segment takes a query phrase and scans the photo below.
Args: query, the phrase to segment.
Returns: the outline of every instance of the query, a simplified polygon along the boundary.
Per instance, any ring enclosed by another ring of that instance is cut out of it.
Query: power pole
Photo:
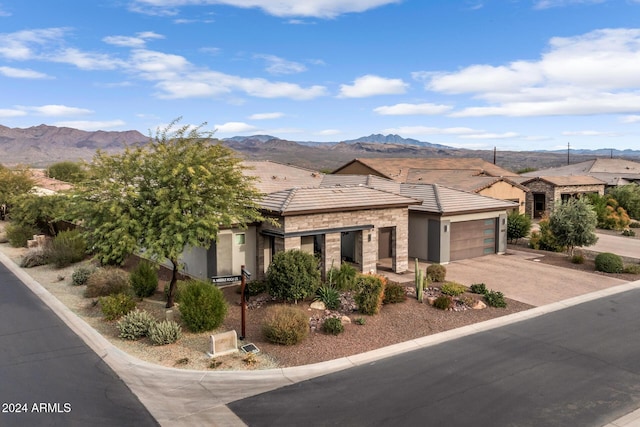
[[[567,165],[571,164],[570,163],[570,142],[568,142],[567,145]]]

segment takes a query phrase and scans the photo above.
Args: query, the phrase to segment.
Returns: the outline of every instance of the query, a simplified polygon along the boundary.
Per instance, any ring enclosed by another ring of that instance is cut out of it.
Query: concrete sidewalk
[[[511,315],[394,345],[358,355],[306,366],[258,371],[230,371],[224,372],[192,371],[158,366],[137,359],[119,350],[60,302],[7,257],[0,252],[0,261],[28,286],[36,294],[115,371],[139,398],[161,425],[182,426],[204,425],[219,426],[240,426],[245,424],[225,405],[230,402],[305,380],[361,365],[419,348],[435,345],[443,342],[539,316],[584,302],[640,287],[640,281],[615,286]],[[622,418],[609,426],[613,427],[630,426],[640,421],[640,410]]]

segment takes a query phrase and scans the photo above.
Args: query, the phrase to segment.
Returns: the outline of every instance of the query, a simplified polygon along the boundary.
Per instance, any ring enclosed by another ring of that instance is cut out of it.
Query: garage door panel
[[[495,253],[496,241],[496,237],[495,218],[461,222],[451,224],[450,247],[450,258],[452,261]]]

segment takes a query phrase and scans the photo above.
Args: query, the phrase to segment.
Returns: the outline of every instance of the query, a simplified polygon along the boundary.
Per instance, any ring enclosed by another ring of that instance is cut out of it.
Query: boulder
[[[472,306],[472,309],[478,310],[479,309],[483,309],[487,307],[485,303],[483,301],[479,300]]]
[[[325,306],[324,302],[320,301],[314,301],[310,304],[310,308],[320,310],[326,310],[326,306]]]

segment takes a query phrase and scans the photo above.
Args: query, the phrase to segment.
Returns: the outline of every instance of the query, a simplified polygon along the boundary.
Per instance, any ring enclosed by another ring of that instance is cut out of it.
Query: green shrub
[[[630,228],[640,228],[640,222],[636,221],[632,221],[629,225]]]
[[[354,296],[354,300],[359,310],[362,314],[371,315],[377,314],[381,308],[384,297],[384,291],[386,283],[386,279],[381,276],[370,274],[359,274],[356,280],[356,292]]]
[[[453,301],[451,297],[446,295],[441,295],[435,299],[433,305],[434,307],[442,310],[446,310],[452,307],[453,305]]]
[[[357,269],[347,262],[343,262],[338,270],[332,267],[327,274],[327,281],[337,289],[342,291],[353,290],[355,289],[355,279],[358,273]]]
[[[440,291],[441,289],[442,294],[447,295],[454,297],[462,294],[466,291],[466,287],[464,285],[454,282],[447,282],[442,285]]]
[[[472,284],[469,289],[471,293],[478,294],[485,294],[487,291],[486,285],[483,283],[479,283],[477,284]]]
[[[102,312],[106,320],[114,320],[119,318],[133,310],[137,306],[131,295],[123,293],[112,295],[110,295],[99,298],[99,302],[101,307]]]
[[[216,286],[206,282],[193,280],[188,284],[181,294],[179,309],[181,314],[182,320],[191,331],[196,332],[209,331],[219,327],[222,323],[227,312],[228,308],[224,295],[220,289]]]
[[[320,284],[320,273],[317,261],[313,254],[299,250],[283,251],[275,254],[267,272],[267,280],[270,295],[283,301],[297,303],[297,301],[302,300],[309,296],[313,295]]]
[[[404,286],[396,283],[390,283],[385,286],[384,293],[383,304],[389,304],[398,303],[406,301],[407,297],[406,291]]]
[[[507,305],[502,292],[491,290],[484,294],[484,299],[487,304],[492,307],[503,308]]]
[[[556,238],[551,229],[549,219],[545,218],[540,221],[539,224],[540,230],[538,231],[531,232],[529,243],[530,247],[537,250],[542,250],[554,252],[561,252],[565,249],[562,245],[558,243]]]
[[[155,345],[162,345],[174,343],[182,336],[181,326],[174,321],[165,320],[160,322],[152,323],[149,329],[148,335],[151,341]]]
[[[326,333],[333,335],[338,335],[344,331],[344,327],[340,319],[335,317],[331,317],[325,319],[322,325],[322,330]]]
[[[584,264],[585,260],[585,258],[583,254],[579,253],[573,253],[575,254],[571,256],[571,262],[575,264]]]
[[[621,234],[624,236],[629,237],[634,237],[636,236],[636,232],[634,230],[628,229],[624,229]]]
[[[33,238],[33,236],[38,234],[38,230],[34,227],[26,225],[22,225],[16,224],[12,222],[5,227],[5,231],[7,238],[9,242],[12,247],[27,247],[27,241]]]
[[[143,260],[135,267],[131,273],[130,278],[131,285],[135,295],[141,298],[148,297],[154,294],[158,286],[158,271],[156,266],[150,262]]]
[[[623,270],[623,262],[621,257],[617,255],[612,253],[605,252],[597,255],[595,259],[595,270],[608,273],[621,273]]]
[[[42,247],[36,247],[28,250],[23,257],[20,262],[20,267],[25,268],[30,268],[38,266],[45,265],[49,263],[49,253],[47,249]]]
[[[182,293],[189,283],[189,281],[177,280],[176,285],[174,292],[174,302],[180,302],[180,297]],[[170,283],[166,283],[164,287],[164,291],[165,301],[168,300],[169,291]]]
[[[75,229],[74,230],[62,231],[52,239],[50,244],[48,247],[50,261],[58,268],[62,268],[77,262],[81,261],[85,258],[87,250],[87,245],[85,240],[79,230]]]
[[[129,274],[123,270],[113,267],[104,267],[95,270],[88,278],[86,284],[87,284],[84,295],[89,298],[112,295],[120,293],[127,293],[130,291]]]
[[[85,285],[88,279],[95,269],[89,267],[83,266],[79,266],[81,267],[76,268],[72,274],[72,286],[78,286]]]
[[[430,264],[426,269],[426,273],[428,278],[433,282],[444,282],[446,274],[446,269],[443,265],[439,264]]]
[[[118,321],[117,326],[119,333],[119,337],[128,340],[136,340],[148,336],[151,325],[155,323],[154,317],[146,311],[142,311],[135,309],[126,314]]]
[[[623,272],[629,274],[640,274],[640,264],[631,264],[624,266]]]
[[[358,325],[365,325],[366,323],[366,318],[360,317],[359,317],[355,319],[355,323]]]
[[[532,220],[528,215],[519,213],[519,212],[514,210],[508,215],[507,220],[507,237],[510,242],[516,242],[521,238],[527,237],[530,232],[532,224]]]
[[[252,280],[245,283],[245,295],[254,296],[258,295],[267,291],[267,285],[266,281],[262,280]],[[241,294],[241,286],[236,286],[236,293]]]
[[[307,337],[309,332],[309,322],[308,315],[303,311],[294,307],[286,305],[279,305],[268,308],[267,310],[262,328],[263,334],[268,341],[275,344],[286,345],[293,345],[299,343]]]
[[[316,300],[322,301],[327,309],[332,310],[338,310],[341,304],[339,291],[335,289],[328,285],[325,285],[318,288],[316,292]]]

